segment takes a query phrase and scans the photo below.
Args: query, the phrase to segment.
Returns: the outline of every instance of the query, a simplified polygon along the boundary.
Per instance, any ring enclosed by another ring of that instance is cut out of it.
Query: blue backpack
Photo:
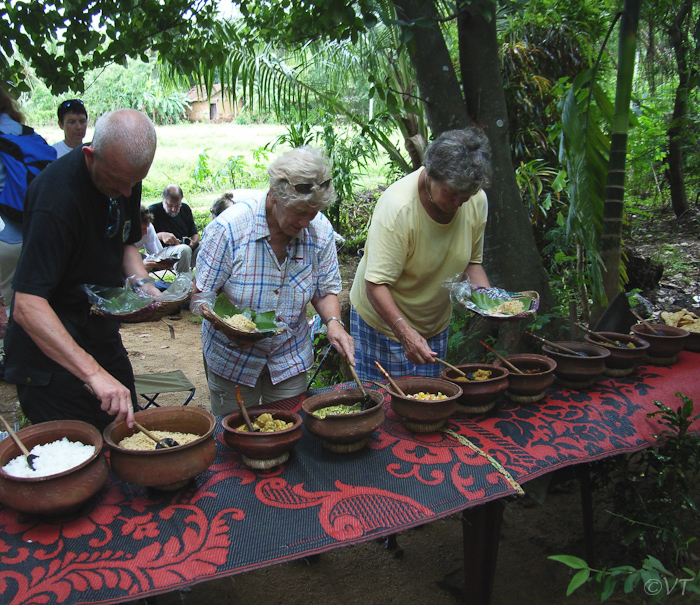
[[[11,220],[22,222],[24,197],[29,184],[38,173],[56,159],[57,154],[56,150],[31,128],[23,125],[21,135],[4,134],[0,132],[0,159],[4,166],[6,179],[4,187],[0,193],[0,211]]]

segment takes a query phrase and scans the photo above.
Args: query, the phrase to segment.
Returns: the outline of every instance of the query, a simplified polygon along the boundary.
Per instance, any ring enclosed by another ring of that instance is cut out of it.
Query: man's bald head
[[[122,109],[109,112],[100,117],[96,123],[93,140],[91,146],[98,158],[102,157],[110,151],[117,151],[129,165],[135,168],[150,168],[155,152],[157,140],[155,128],[153,124],[146,114],[132,109]]]
[[[83,148],[87,166],[94,184],[100,192],[111,198],[128,197],[133,187],[145,178],[154,158],[156,146],[156,132],[151,120],[142,112],[130,109],[121,109],[106,113],[96,123],[92,144]]]

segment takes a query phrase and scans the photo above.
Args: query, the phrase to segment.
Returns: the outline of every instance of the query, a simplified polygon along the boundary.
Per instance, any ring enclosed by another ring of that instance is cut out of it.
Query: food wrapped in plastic
[[[193,295],[190,305],[191,312],[201,316],[211,322],[215,328],[231,339],[247,341],[255,341],[274,336],[283,332],[286,328],[285,324],[277,320],[275,311],[257,312],[249,308],[240,309],[230,302],[223,292],[218,295],[213,292],[201,292]]]
[[[91,312],[118,321],[128,323],[136,323],[157,320],[177,310],[190,294],[193,282],[193,272],[178,274],[168,288],[157,297],[144,291],[143,287],[145,283],[154,282],[152,278],[137,278],[133,276],[127,278],[123,288],[114,288],[96,285],[85,285],[89,301],[92,305]]]
[[[473,285],[468,278],[460,281],[460,274],[446,282],[445,286],[449,289],[452,302],[463,306],[481,316],[491,319],[506,320],[521,319],[535,314],[539,306],[539,294],[534,291],[511,292],[495,287],[488,288]]]

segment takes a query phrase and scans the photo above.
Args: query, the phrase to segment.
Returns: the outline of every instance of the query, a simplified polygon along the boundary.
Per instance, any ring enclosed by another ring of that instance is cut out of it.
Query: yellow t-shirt
[[[371,219],[364,255],[358,267],[350,294],[350,301],[364,321],[387,337],[396,340],[392,332],[367,299],[365,281],[388,285],[394,300],[406,321],[426,339],[435,336],[448,326],[452,308],[448,289],[444,287],[445,280],[463,272],[469,263],[482,263],[483,241],[488,210],[487,195],[481,190],[461,206],[449,224],[441,224],[433,220],[424,209],[419,199],[418,182],[422,168],[391,184],[378,201]]]

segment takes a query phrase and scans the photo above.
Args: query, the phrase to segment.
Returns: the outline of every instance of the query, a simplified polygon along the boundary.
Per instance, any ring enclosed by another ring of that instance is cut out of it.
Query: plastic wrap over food
[[[449,289],[452,302],[463,306],[473,312],[492,319],[521,319],[535,314],[539,306],[539,294],[534,291],[510,292],[500,288],[475,286],[468,280],[460,280],[461,274],[445,281],[445,286]]]
[[[181,300],[187,297],[192,288],[193,280],[193,272],[179,274],[166,290],[157,297],[145,291],[144,287],[145,283],[155,283],[153,278],[139,278],[135,276],[127,277],[124,288],[118,288],[95,285],[85,285],[89,302],[99,310],[109,314],[118,315],[136,311],[156,302],[162,303]]]

